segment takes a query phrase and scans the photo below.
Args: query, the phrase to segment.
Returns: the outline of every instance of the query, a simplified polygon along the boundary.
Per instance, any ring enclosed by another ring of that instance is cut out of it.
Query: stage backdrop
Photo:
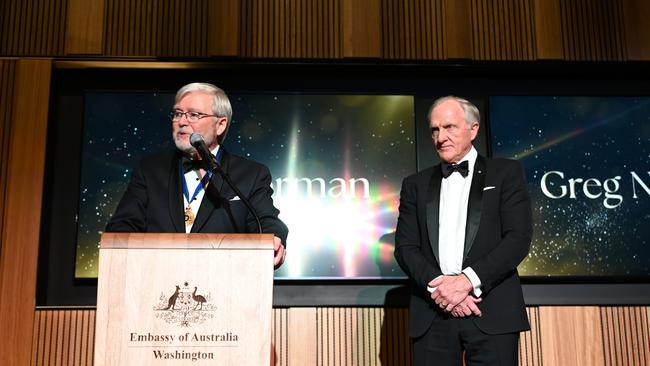
[[[416,96],[382,95],[349,95],[271,94],[231,94],[235,116],[224,147],[233,153],[268,164],[273,176],[274,199],[290,229],[288,262],[275,274],[278,279],[395,279],[405,277],[392,257],[401,179],[416,171],[416,161],[425,159],[416,153],[416,123],[426,124],[425,116],[416,116]],[[492,155],[521,160],[525,168],[533,201],[534,235],[531,253],[518,268],[523,276],[554,279],[583,278],[593,281],[609,278],[647,281],[650,271],[650,232],[648,204],[650,197],[650,98],[610,96],[495,96],[479,100],[487,112],[481,126],[489,131],[487,144]],[[173,103],[173,93],[132,92],[87,92],[84,96],[84,128],[76,266],[76,278],[96,277],[98,239],[123,192],[135,162],[144,155],[175,147],[171,144],[171,124],[167,116]],[[426,157],[435,155],[430,146]]]
[[[290,229],[287,262],[276,274],[276,278],[299,279],[346,278],[404,278],[393,257],[394,236],[401,180],[416,171],[414,98],[410,96],[386,95],[322,95],[288,94],[240,95],[234,94],[230,96],[233,107],[233,122],[224,145],[229,152],[267,164],[273,176],[274,201],[281,212],[280,216]],[[174,102],[174,95],[169,93],[107,93],[91,92],[84,95],[84,127],[82,152],[79,221],[75,276],[79,278],[97,277],[98,240],[125,189],[135,162],[143,156],[174,147],[171,137],[171,122],[168,117]]]
[[[530,254],[518,268],[525,275],[565,277],[570,276],[605,276],[637,278],[650,276],[650,209],[650,98],[646,97],[502,96],[490,98],[490,114],[493,155],[519,159],[524,164],[534,205],[534,238]]]

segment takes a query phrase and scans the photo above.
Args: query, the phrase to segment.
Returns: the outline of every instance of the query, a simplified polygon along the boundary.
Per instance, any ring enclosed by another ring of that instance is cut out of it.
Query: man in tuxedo
[[[531,204],[521,163],[512,160],[481,157],[472,145],[479,129],[480,113],[474,105],[462,98],[448,96],[436,100],[430,108],[428,117],[433,143],[442,163],[403,179],[395,244],[395,258],[409,277],[411,287],[410,310],[410,335],[413,340],[414,365],[462,365],[464,353],[467,365],[518,365],[518,332],[530,329],[516,266],[528,255],[532,233]]]
[[[275,250],[274,261],[275,269],[283,263],[288,229],[278,217],[279,211],[273,204],[270,172],[266,166],[229,153],[222,146],[230,124],[232,113],[230,101],[224,91],[214,85],[205,83],[191,83],[178,90],[170,117],[172,125],[172,136],[177,149],[153,155],[142,159],[132,172],[131,180],[114,214],[106,227],[106,232],[237,233],[258,233],[258,227],[255,219],[241,200],[247,198],[259,217],[263,233],[273,233]],[[207,147],[217,159],[223,170],[245,197],[239,197],[219,174],[212,175],[201,162],[201,158],[189,140],[192,133],[201,134]]]

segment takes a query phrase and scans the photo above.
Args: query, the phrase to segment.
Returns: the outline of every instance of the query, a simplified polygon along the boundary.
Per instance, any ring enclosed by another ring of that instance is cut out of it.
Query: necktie
[[[468,165],[468,161],[466,160],[458,164],[454,164],[442,163],[441,167],[443,176],[445,178],[449,177],[454,171],[456,171],[460,173],[463,177],[467,177],[467,176],[469,172]]]

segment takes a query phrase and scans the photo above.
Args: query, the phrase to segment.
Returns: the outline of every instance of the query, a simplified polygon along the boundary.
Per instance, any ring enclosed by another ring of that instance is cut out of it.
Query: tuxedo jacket
[[[106,228],[106,232],[154,232],[185,233],[183,187],[180,168],[182,153],[178,150],[152,155],[141,160],[133,171],[131,180],[115,212]],[[230,177],[235,186],[246,196],[259,216],[263,233],[271,233],[280,238],[285,246],[288,232],[286,225],[278,218],[279,211],[273,204],[270,172],[266,166],[229,153],[223,149],[220,161],[222,168]],[[191,230],[194,233],[258,233],[257,223],[241,200],[219,174],[214,174],[207,188]]]
[[[479,329],[488,334],[499,334],[515,332],[530,329],[517,270],[517,265],[527,256],[530,246],[532,233],[531,204],[521,164],[513,160],[501,159],[491,159],[478,156],[474,168],[469,197],[464,246],[463,268],[471,267],[482,282],[482,302],[478,304],[483,317],[471,317]],[[409,277],[411,284],[410,313],[410,336],[418,337],[427,331],[435,317],[451,317],[436,306],[427,290],[427,284],[442,273],[440,268],[438,254],[439,226],[439,212],[441,183],[443,178],[440,164],[403,179],[395,244],[395,256],[399,264]]]

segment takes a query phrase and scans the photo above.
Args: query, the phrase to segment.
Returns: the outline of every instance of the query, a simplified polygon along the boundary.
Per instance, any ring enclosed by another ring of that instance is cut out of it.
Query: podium
[[[273,270],[273,234],[202,234],[104,233],[100,243],[98,288],[95,339],[94,365],[270,365]]]

